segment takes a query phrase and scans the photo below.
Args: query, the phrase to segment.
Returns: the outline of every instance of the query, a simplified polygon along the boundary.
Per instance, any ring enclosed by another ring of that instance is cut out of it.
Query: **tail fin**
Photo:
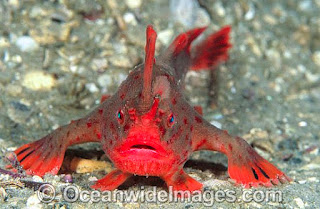
[[[226,61],[228,58],[228,49],[232,46],[229,42],[229,35],[231,30],[231,26],[226,26],[219,31],[215,33],[212,34],[199,44],[195,46],[192,50],[192,54],[191,67],[190,69],[195,70],[206,69],[214,67],[222,61]]]

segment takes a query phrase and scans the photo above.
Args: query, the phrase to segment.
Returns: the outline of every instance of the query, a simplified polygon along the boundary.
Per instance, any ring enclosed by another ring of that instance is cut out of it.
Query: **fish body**
[[[87,116],[61,127],[39,140],[22,146],[15,151],[18,161],[28,174],[43,176],[45,173],[57,174],[61,166],[67,146],[88,142],[100,142],[103,150],[117,168],[95,183],[91,188],[103,190],[112,190],[117,188],[132,175],[151,176],[157,176],[163,179],[168,186],[172,186],[174,190],[197,191],[202,189],[202,184],[191,177],[183,171],[183,166],[193,152],[200,150],[208,150],[221,152],[228,157],[228,172],[231,178],[247,187],[260,185],[269,186],[290,180],[284,173],[262,157],[242,138],[229,135],[226,131],[218,129],[205,120],[185,99],[183,95],[185,74],[189,70],[212,69],[221,62],[228,59],[228,51],[231,46],[229,42],[229,35],[231,27],[227,26],[212,34],[195,46],[191,46],[192,42],[207,28],[197,28],[180,34],[162,54],[155,58],[155,47],[157,35],[152,26],[148,26],[146,32],[145,62],[135,67],[113,96],[104,99],[102,103]]]

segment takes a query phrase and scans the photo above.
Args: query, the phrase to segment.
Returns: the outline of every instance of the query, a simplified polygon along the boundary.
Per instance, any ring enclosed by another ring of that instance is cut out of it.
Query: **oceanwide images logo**
[[[157,190],[157,187],[145,188],[143,186],[139,188],[141,189],[128,191],[128,190],[101,191],[95,190],[80,190],[77,186],[71,185],[66,186],[57,191],[51,184],[43,184],[38,188],[37,194],[40,201],[44,203],[50,203],[56,201],[77,202],[77,201],[86,203],[87,202],[93,203],[102,202],[108,203],[117,202],[134,203],[132,202],[161,203],[172,203],[177,202],[198,203],[202,203],[206,206],[211,206],[215,203],[227,202],[231,203],[240,202],[278,202],[276,203],[282,202],[283,199],[281,191],[273,190],[249,190],[251,189],[243,190],[240,194],[233,190],[206,190],[202,192],[196,191],[197,192],[183,191],[174,191],[170,186],[168,191],[162,190]]]

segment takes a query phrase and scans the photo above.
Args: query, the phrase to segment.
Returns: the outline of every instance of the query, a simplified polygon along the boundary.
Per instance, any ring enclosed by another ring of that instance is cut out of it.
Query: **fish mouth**
[[[129,148],[132,149],[143,149],[156,150],[155,148],[149,145],[139,144],[135,145],[134,145]]]
[[[162,145],[154,139],[146,140],[128,139],[124,144],[120,146],[119,151],[120,155],[124,157],[139,158],[144,159],[148,159],[149,157],[154,158],[164,157],[167,156],[167,153]]]

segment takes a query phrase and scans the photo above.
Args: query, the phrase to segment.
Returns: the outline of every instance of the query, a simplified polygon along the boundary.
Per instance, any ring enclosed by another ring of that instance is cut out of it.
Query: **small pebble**
[[[267,23],[271,25],[276,25],[278,22],[278,20],[272,16],[270,15],[265,15],[263,18],[263,20]]]
[[[225,16],[226,12],[221,2],[218,1],[214,3],[213,7],[215,11],[218,16],[223,17]]]
[[[125,0],[126,5],[131,9],[136,9],[141,7],[142,1],[143,0]]]
[[[208,180],[204,182],[203,183],[204,187],[208,188],[209,189],[215,189],[220,188],[224,186],[228,186],[231,184],[227,181],[216,179],[210,179],[212,180]]]
[[[99,88],[97,87],[95,83],[89,83],[85,84],[86,89],[87,89],[92,93],[94,93],[99,92]]]
[[[313,5],[311,0],[305,0],[303,1],[299,1],[298,6],[298,8],[302,11],[308,11],[312,9]]]
[[[22,87],[19,85],[12,84],[8,84],[6,88],[6,90],[8,93],[9,94],[13,96],[17,96],[21,94],[22,90]]]
[[[0,187],[0,202],[5,202],[8,196],[8,195],[3,187]]]
[[[108,65],[108,63],[107,59],[103,58],[95,58],[97,59],[93,59],[92,62],[92,68],[96,71],[102,71],[106,69],[107,69]]]
[[[107,74],[102,74],[102,75],[98,77],[98,82],[99,86],[104,88],[105,87],[111,84],[112,84],[112,78],[110,74],[106,73]]]
[[[126,81],[127,75],[127,74],[122,73],[118,73],[120,74],[117,74],[116,81],[119,86],[125,79]]]
[[[210,123],[216,127],[220,129],[222,128],[222,124],[220,122],[216,121],[211,121]]]
[[[55,86],[56,84],[56,80],[53,76],[53,75],[40,71],[31,71],[24,75],[23,82],[22,80],[22,85],[27,88],[36,91],[42,90],[44,91],[49,90]]]
[[[91,182],[99,180],[98,179],[98,178],[94,176],[90,176],[88,179],[88,181],[92,181]]]
[[[301,127],[306,127],[308,125],[307,122],[303,121],[302,121],[297,124]]]
[[[135,25],[133,26],[137,25],[137,21],[133,13],[128,12],[126,13],[125,13],[123,17],[124,21],[128,24]]]
[[[315,158],[308,164],[304,165],[301,169],[302,170],[313,170],[320,169],[320,156],[319,156]]]
[[[105,170],[110,171],[112,166],[111,165],[111,164],[105,161],[92,160],[75,157],[74,157],[71,162],[70,167],[71,170],[76,172],[77,173],[87,173],[95,171],[100,171]]]
[[[253,5],[251,3],[249,6],[249,10],[247,12],[244,17],[245,20],[252,20],[254,18],[255,14],[255,9]]]
[[[297,182],[300,184],[304,184],[308,181],[304,180],[301,180]]]
[[[33,177],[32,175],[32,180],[35,182],[43,182],[43,180],[40,176],[34,175]]]
[[[37,42],[32,38],[28,36],[23,36],[19,37],[16,41],[16,45],[21,51],[26,52],[30,52],[35,50],[39,48],[39,46]]]
[[[160,31],[158,34],[158,40],[164,44],[164,45],[168,45],[171,40],[174,33],[173,32],[171,29],[165,29],[167,30]]]
[[[182,24],[183,26],[188,27],[193,27],[197,17],[197,11],[199,7],[199,5],[198,1],[194,0],[170,0],[170,7],[172,18],[175,21]]]
[[[317,145],[313,145],[309,147],[304,150],[305,153],[308,153],[317,155],[319,150],[318,146]]]
[[[307,179],[309,180],[307,181],[312,182],[319,182],[319,179],[316,177],[311,177]]]
[[[43,207],[40,200],[37,195],[38,194],[35,194],[31,196],[27,199],[27,201],[26,205],[28,209],[39,209],[43,208]]]
[[[304,202],[303,202],[301,198],[295,198],[294,200],[297,206],[301,209],[305,208]]]
[[[318,66],[320,66],[320,51],[317,51],[313,53],[312,58],[313,62]]]
[[[222,114],[218,113],[216,114],[214,114],[213,117],[214,119],[218,120],[223,118],[224,116]]]
[[[73,179],[71,174],[66,174],[63,179],[65,179],[63,180],[67,183],[73,183]]]
[[[111,56],[109,60],[112,65],[117,67],[124,68],[132,68],[132,63],[130,59],[129,60],[128,56],[120,55],[113,55],[115,56]]]

